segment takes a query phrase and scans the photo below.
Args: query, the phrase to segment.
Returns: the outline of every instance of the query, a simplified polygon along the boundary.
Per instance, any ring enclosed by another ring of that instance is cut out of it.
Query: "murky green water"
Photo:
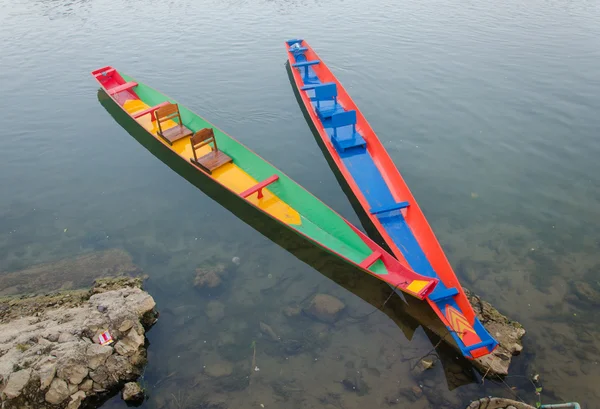
[[[140,145],[101,107],[90,71],[109,63],[180,101],[256,151],[354,223],[359,222],[311,134],[294,97],[285,69],[284,39],[305,37],[339,77],[385,144],[430,221],[463,283],[527,328],[524,353],[514,360],[514,376],[505,380],[524,400],[535,402],[530,383],[519,377],[540,372],[545,402],[578,401],[586,408],[597,407],[600,337],[597,294],[600,289],[599,223],[600,219],[600,144],[596,135],[600,126],[600,9],[593,1],[468,2],[250,1],[157,2],[123,1],[0,1],[0,108],[3,129],[0,153],[0,271],[10,271],[88,251],[114,247],[126,249],[150,277],[147,285],[163,315],[150,334],[150,360],[144,378],[150,396],[146,408],[348,408],[381,407],[457,408],[474,398],[490,394],[511,395],[506,386],[469,379],[457,364],[438,365],[416,380],[411,373],[412,360],[433,348],[424,330],[391,313],[394,304],[361,320],[387,297],[389,288],[346,271],[333,260],[285,236],[274,244],[281,233],[239,219],[216,198],[195,188]],[[286,317],[281,311],[312,296],[316,292],[333,294],[347,305],[346,315],[333,326],[322,325],[302,316]],[[229,275],[221,291],[206,295],[193,288],[196,267],[223,263]],[[270,341],[260,330],[259,322],[267,323],[285,342]],[[588,283],[588,296],[573,293],[574,284]],[[208,377],[205,366],[223,371],[229,376]],[[414,402],[409,388],[417,386],[425,393]],[[106,407],[125,408],[117,396]],[[348,388],[348,378],[359,388]]]

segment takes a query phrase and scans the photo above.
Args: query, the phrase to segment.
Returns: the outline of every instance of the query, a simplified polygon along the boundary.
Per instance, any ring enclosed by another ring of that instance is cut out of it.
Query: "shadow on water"
[[[329,279],[386,314],[401,330],[408,340],[412,340],[414,334],[423,321],[435,325],[442,325],[427,304],[415,298],[409,297],[404,298],[394,293],[388,284],[364,273],[322,249],[318,248],[291,231],[282,227],[277,223],[234,194],[217,184],[212,183],[208,176],[195,170],[182,161],[178,155],[166,148],[120,108],[101,88],[98,92],[98,100],[115,121],[152,154],[193,185],[254,229]],[[451,347],[440,342],[440,337],[430,330],[423,327],[425,333],[434,347],[447,376],[446,364],[459,365],[465,375],[458,383],[455,377],[446,377],[449,389],[468,384],[477,382],[476,373],[469,361],[460,355]]]

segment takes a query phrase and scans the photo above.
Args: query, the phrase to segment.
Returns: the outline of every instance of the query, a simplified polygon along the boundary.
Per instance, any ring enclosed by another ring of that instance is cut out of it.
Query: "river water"
[[[539,372],[544,403],[577,401],[587,408],[598,407],[600,372],[600,251],[600,141],[600,7],[597,2],[564,0],[432,2],[331,0],[215,0],[173,2],[105,0],[0,0],[0,112],[3,127],[0,155],[0,271],[15,271],[36,264],[107,248],[125,249],[149,277],[146,287],[156,300],[162,317],[148,335],[150,360],[143,381],[149,396],[143,408],[355,408],[373,407],[460,408],[474,398],[491,394],[537,401],[527,377]],[[195,188],[140,145],[101,106],[90,71],[110,64],[178,100],[261,155],[355,224],[360,224],[303,118],[286,74],[284,40],[299,37],[306,39],[340,79],[384,143],[424,211],[463,284],[527,328],[522,355],[516,357],[505,384],[467,377],[456,365],[438,365],[420,377],[410,370],[415,359],[431,350],[433,342],[422,328],[381,311],[369,315],[390,290],[348,272],[324,255],[238,217],[221,200]],[[287,317],[281,312],[318,292],[334,295],[346,304],[346,315],[334,325],[319,324],[303,316]],[[229,276],[220,292],[206,295],[193,288],[195,269],[223,264]],[[259,330],[261,320],[289,343],[273,343]],[[105,403],[108,408],[126,408],[118,396]],[[206,366],[220,373],[222,377],[207,376]]]

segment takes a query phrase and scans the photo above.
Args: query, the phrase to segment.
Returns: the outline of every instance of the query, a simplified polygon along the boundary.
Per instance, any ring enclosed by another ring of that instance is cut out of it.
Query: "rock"
[[[521,340],[525,333],[525,329],[517,322],[510,320],[487,302],[480,299],[477,295],[473,294],[465,288],[465,293],[471,304],[478,318],[482,323],[488,332],[497,340],[499,344],[493,352],[477,359],[473,360],[474,365],[481,373],[486,373],[488,377],[500,376],[504,376],[508,374],[508,369],[513,355],[519,354],[523,349]]]
[[[64,332],[59,335],[58,340],[59,343],[63,343],[77,341],[77,337],[70,333],[69,333]]]
[[[93,380],[91,379],[86,379],[86,380],[82,382],[79,386],[79,389],[82,391],[87,392],[91,390],[92,390],[93,384]]]
[[[128,319],[125,319],[121,324],[118,329],[120,332],[124,333],[133,327],[134,324],[132,320]]]
[[[30,379],[32,371],[31,369],[25,369],[12,373],[9,378],[5,388],[3,392],[9,400],[17,397],[21,394],[24,387],[26,386]]]
[[[347,390],[355,392],[360,396],[366,395],[369,391],[369,387],[363,379],[362,375],[362,371],[354,369],[348,369],[345,377],[342,381],[342,384]]]
[[[55,378],[52,382],[49,389],[45,395],[45,399],[48,403],[55,404],[59,404],[69,397],[69,391],[67,383],[63,379]]]
[[[71,362],[57,369],[57,375],[58,377],[65,380],[74,385],[79,385],[88,374],[88,368],[78,363],[73,363]]]
[[[208,303],[206,307],[205,312],[211,322],[215,323],[221,320],[225,316],[223,303],[213,300]]]
[[[515,401],[510,399],[491,397],[485,397],[487,398],[482,398],[476,401],[471,402],[467,409],[510,409],[534,409],[534,407],[526,404],[522,402]]]
[[[122,399],[127,402],[131,403],[136,404],[143,402],[144,398],[144,394],[139,384],[135,382],[130,382],[125,384],[122,393]]]
[[[129,356],[134,354],[144,343],[144,338],[142,335],[138,334],[135,328],[132,328],[128,333],[126,337],[118,341],[115,345],[115,351],[119,354],[125,356]]]
[[[98,305],[100,306],[97,306],[97,310],[102,313],[103,313],[107,311],[107,307],[102,305]]]
[[[260,331],[265,335],[271,340],[276,342],[280,340],[280,338],[273,330],[269,325],[262,322],[261,321],[259,325],[260,327]]]
[[[37,370],[40,378],[40,389],[44,390],[49,387],[56,374],[56,368],[57,366],[55,362],[47,362]]]
[[[302,311],[300,307],[298,306],[288,306],[284,308],[283,309],[282,311],[285,316],[290,318],[293,317],[298,316],[301,312]]]
[[[203,288],[207,288],[212,289],[217,287],[221,285],[222,281],[221,277],[223,274],[225,269],[224,265],[219,264],[215,266],[203,267],[196,269],[196,274],[194,282],[194,286],[199,289]]]
[[[419,380],[422,376],[423,372],[433,367],[435,362],[431,359],[422,359],[412,365],[411,369],[411,373],[413,377],[415,380]]]
[[[419,386],[415,385],[413,386],[408,388],[404,388],[400,390],[400,394],[402,395],[412,402],[414,402],[423,396],[423,391]]]
[[[122,382],[133,381],[139,376],[146,359],[144,331],[156,320],[155,302],[150,295],[140,289],[141,279],[126,278],[114,280],[101,280],[102,291],[90,290],[84,290],[62,294],[55,293],[32,297],[17,297],[0,302],[0,380],[5,384],[0,386],[5,391],[0,396],[0,406],[8,408],[24,407],[46,409],[51,407],[75,409],[80,407],[86,395],[92,400],[102,393],[101,399],[110,398],[106,395],[119,393],[116,386]],[[115,339],[114,347],[99,345],[97,335],[108,328]],[[98,306],[104,306],[108,309],[103,313],[98,311]],[[3,310],[4,303],[11,308]]]
[[[432,360],[428,360],[424,359],[420,361],[425,370],[430,369],[434,364]]]
[[[310,316],[318,320],[328,323],[332,323],[336,321],[345,307],[344,303],[338,299],[330,295],[324,294],[317,294],[313,299],[309,305],[304,311]]]
[[[600,291],[596,290],[589,283],[581,281],[574,281],[571,286],[577,298],[580,303],[596,306],[600,306]]]
[[[67,407],[67,409],[78,409],[81,405],[81,404],[86,397],[86,393],[82,391],[79,391],[71,395],[71,399]]]
[[[205,364],[204,373],[210,377],[214,378],[218,378],[232,375],[233,370],[233,366],[230,362],[222,360]]]
[[[91,344],[87,347],[86,353],[87,365],[90,369],[94,370],[105,363],[106,359],[113,353],[113,348],[107,345]]]

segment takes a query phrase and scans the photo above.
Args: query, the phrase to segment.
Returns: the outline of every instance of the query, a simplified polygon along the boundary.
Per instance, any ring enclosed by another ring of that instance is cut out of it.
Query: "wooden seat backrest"
[[[161,123],[168,120],[172,120],[177,117],[181,126],[182,122],[180,112],[178,108],[178,104],[171,103],[156,110],[155,114],[157,123],[159,128],[159,132],[163,133],[162,132],[162,128]]]
[[[190,140],[195,160],[197,161],[196,150],[203,146],[211,143],[212,142],[214,146],[214,151],[218,151],[216,139],[212,128],[204,128],[194,133]]]

